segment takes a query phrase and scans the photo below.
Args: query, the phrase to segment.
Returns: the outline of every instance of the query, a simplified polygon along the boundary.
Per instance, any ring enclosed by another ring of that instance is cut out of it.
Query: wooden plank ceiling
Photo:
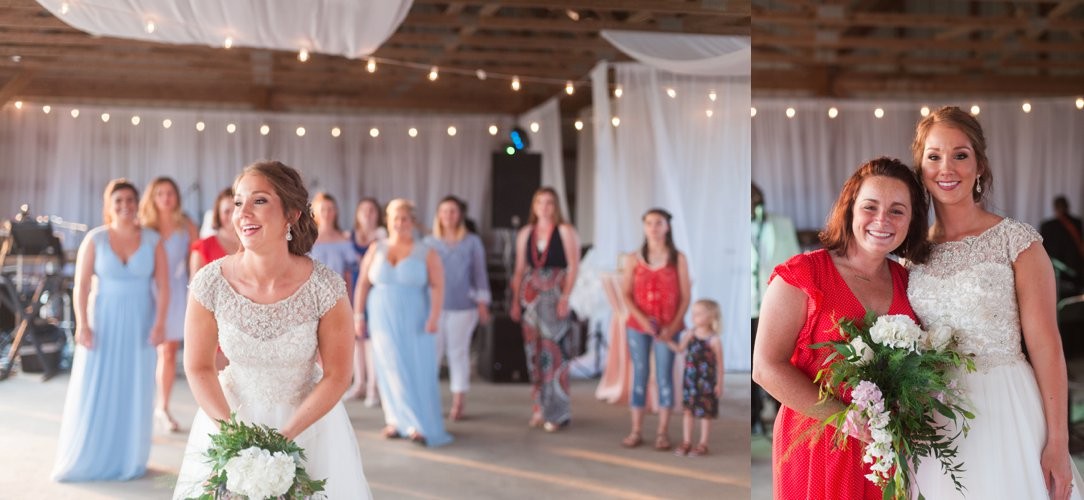
[[[1014,0],[845,0],[822,2],[803,0],[753,0],[753,90],[755,96],[798,95],[833,97],[898,97],[919,95],[1056,96],[1084,94],[1084,0]]]
[[[598,35],[604,29],[739,35],[750,34],[749,1],[701,0],[542,0],[458,1],[416,0],[403,25],[374,55],[378,70],[369,74],[365,61],[315,54],[306,62],[299,61],[296,53],[253,49],[170,45],[92,36],[73,29],[32,0],[0,0],[0,103],[19,99],[38,102],[96,102],[138,105],[251,109],[286,111],[322,111],[360,109],[520,113],[555,95],[563,95],[562,108],[575,110],[590,102],[586,74],[600,60],[623,60],[623,56]],[[521,76],[523,89],[514,92],[501,74]],[[580,82],[572,96],[564,95],[565,80]],[[442,68],[436,82],[427,78],[430,65]],[[493,76],[481,81],[474,73],[478,68]]]

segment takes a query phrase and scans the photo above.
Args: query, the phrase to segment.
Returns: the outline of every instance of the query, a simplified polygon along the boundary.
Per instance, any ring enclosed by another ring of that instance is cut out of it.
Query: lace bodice
[[[222,276],[221,268],[224,258],[206,265],[194,277],[190,287],[192,297],[214,314],[218,327],[219,344],[230,363],[220,376],[224,391],[233,409],[245,405],[265,405],[286,404],[295,406],[309,393],[322,376],[322,371],[316,363],[317,347],[317,327],[319,320],[347,292],[343,279],[321,263],[314,261],[314,269],[308,280],[291,296],[273,304],[258,304],[237,293]]]
[[[1021,329],[1016,292],[1013,264],[1019,254],[1042,237],[1030,225],[1006,218],[980,235],[967,237],[961,240],[934,245],[928,263],[910,266],[909,299],[914,310],[926,328],[944,324],[951,328],[962,352],[975,355],[976,367],[982,371],[1024,359],[1021,347]]]

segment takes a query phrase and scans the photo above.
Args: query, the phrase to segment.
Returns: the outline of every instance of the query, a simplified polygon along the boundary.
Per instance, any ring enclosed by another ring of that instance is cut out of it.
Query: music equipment
[[[512,156],[502,153],[493,153],[492,158],[491,185],[491,202],[492,228],[516,228],[527,222],[530,211],[530,204],[534,193],[541,185],[541,154],[518,152]]]
[[[18,348],[21,370],[26,373],[44,373],[50,377],[59,371],[64,348],[66,343],[66,334],[56,325],[47,323],[43,324],[33,324],[28,332],[30,345],[24,344]]]
[[[477,370],[480,376],[492,382],[529,382],[529,378],[520,325],[504,314],[495,314],[492,318],[491,325],[482,326],[480,338],[480,350],[477,360]]]

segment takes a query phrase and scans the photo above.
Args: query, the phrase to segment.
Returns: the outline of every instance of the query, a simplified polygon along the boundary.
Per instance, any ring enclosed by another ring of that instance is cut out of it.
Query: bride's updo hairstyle
[[[288,241],[289,252],[294,255],[303,256],[309,253],[314,244],[317,237],[318,230],[308,202],[309,194],[300,175],[297,170],[278,161],[264,161],[251,164],[245,167],[234,183],[235,191],[238,183],[244,176],[254,174],[264,177],[272,186],[283,205],[284,215],[291,226],[292,240]]]
[[[971,191],[973,201],[979,203],[992,188],[993,178],[986,153],[986,142],[982,128],[977,119],[969,113],[955,106],[945,106],[933,111],[917,123],[914,140],[912,144],[912,152],[914,159],[915,170],[920,180],[922,179],[922,163],[924,158],[925,142],[933,126],[940,124],[960,131],[967,137],[974,154],[978,169],[979,180]],[[976,188],[981,185],[981,191]]]
[[[869,161],[860,166],[844,184],[827,220],[825,229],[819,233],[819,239],[826,249],[839,255],[845,255],[855,236],[852,232],[855,205],[859,191],[866,179],[877,176],[886,177],[899,180],[906,185],[910,193],[911,219],[906,238],[893,253],[898,256],[916,263],[925,263],[929,253],[929,247],[926,239],[929,227],[928,218],[928,204],[925,198],[925,193],[919,180],[911,169],[896,159],[885,157],[880,157]]]

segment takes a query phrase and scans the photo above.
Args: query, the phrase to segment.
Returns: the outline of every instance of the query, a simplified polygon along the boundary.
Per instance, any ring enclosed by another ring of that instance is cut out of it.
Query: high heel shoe
[[[164,409],[157,409],[154,417],[156,425],[161,429],[167,432],[172,433],[178,432],[180,429],[179,425],[175,419]]]

